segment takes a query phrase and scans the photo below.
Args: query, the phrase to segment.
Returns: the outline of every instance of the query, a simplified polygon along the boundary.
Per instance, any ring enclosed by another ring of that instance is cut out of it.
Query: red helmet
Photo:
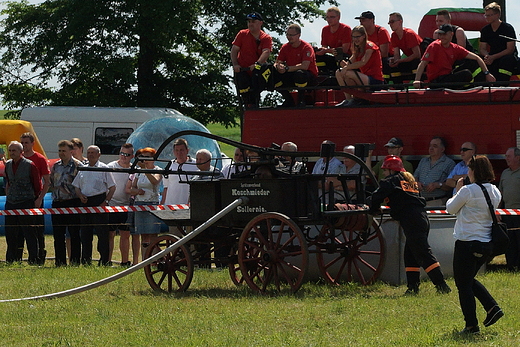
[[[381,167],[381,169],[387,169],[395,171],[402,172],[406,171],[403,166],[402,160],[397,156],[393,155],[387,155]]]

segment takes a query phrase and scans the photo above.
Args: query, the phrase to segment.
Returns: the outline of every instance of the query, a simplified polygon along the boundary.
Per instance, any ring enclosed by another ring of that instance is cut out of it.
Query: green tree
[[[296,0],[260,0],[253,5],[241,0],[164,0],[159,2],[146,0],[48,0],[40,4],[29,4],[26,0],[7,3],[0,33],[0,60],[2,67],[0,78],[0,92],[9,108],[17,108],[35,105],[46,105],[171,107],[204,123],[213,121],[231,125],[239,114],[238,103],[233,90],[230,76],[225,74],[229,67],[229,49],[235,34],[246,25],[244,15],[252,11],[260,11],[265,18],[265,29],[282,35],[288,23],[312,19],[324,14],[318,7],[333,0],[306,1]]]

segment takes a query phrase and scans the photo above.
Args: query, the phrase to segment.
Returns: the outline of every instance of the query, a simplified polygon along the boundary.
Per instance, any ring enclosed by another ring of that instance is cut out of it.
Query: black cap
[[[446,34],[448,32],[453,32],[453,29],[452,25],[448,24],[444,24],[440,26],[437,32],[440,34]]]
[[[249,14],[246,17],[246,19],[250,19],[263,21],[263,17],[257,12],[253,12]]]
[[[370,19],[375,19],[375,14],[374,16],[373,12],[369,11],[364,11],[366,12],[362,12],[362,13],[359,17],[355,17],[355,19],[359,19],[363,18]]]
[[[403,147],[404,145],[403,141],[400,138],[394,137],[390,139],[387,144],[384,145],[384,147]]]

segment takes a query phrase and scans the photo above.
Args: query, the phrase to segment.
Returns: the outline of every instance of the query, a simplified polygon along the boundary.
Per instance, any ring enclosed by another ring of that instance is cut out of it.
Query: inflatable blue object
[[[151,147],[157,149],[161,146],[164,141],[177,132],[188,130],[193,130],[210,133],[206,127],[197,121],[185,116],[178,112],[171,110],[174,115],[153,119],[145,122],[132,133],[127,142],[132,143],[135,150],[146,147]],[[214,140],[199,136],[190,135],[183,137],[187,140],[189,148],[189,154],[194,160],[196,152],[200,149],[206,149],[210,151],[213,159],[212,165],[220,168],[222,167],[221,160],[222,157],[218,143]],[[174,158],[173,153],[173,141],[168,144],[158,158],[166,161]],[[165,162],[157,162],[158,166],[165,167]],[[192,170],[194,171],[198,170],[195,166]],[[185,170],[191,170],[184,167]]]

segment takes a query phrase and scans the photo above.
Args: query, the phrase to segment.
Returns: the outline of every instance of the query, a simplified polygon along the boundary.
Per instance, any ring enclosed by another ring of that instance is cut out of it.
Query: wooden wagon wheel
[[[171,251],[151,264],[144,267],[145,275],[151,287],[155,290],[162,291],[170,293],[174,291],[181,292],[186,291],[192,281],[194,269],[193,258],[188,248],[184,245],[172,251]],[[179,238],[173,235],[166,234],[158,237],[155,241],[151,243],[146,252],[145,257],[147,258],[167,248],[179,240]]]
[[[238,262],[238,245],[236,244],[231,248],[230,253],[230,260],[228,264],[228,268],[232,282],[236,285],[238,286],[243,284],[244,280],[244,278],[240,270],[240,266]]]
[[[272,288],[279,291],[286,287],[292,292],[296,292],[302,285],[308,264],[308,253],[307,244],[303,234],[298,226],[285,215],[278,213],[263,213],[250,221],[243,230],[238,245],[238,260],[241,273],[246,283],[255,291],[263,293]]]
[[[386,256],[386,246],[384,236],[378,223],[374,220],[371,226],[367,231],[347,230],[339,230],[330,225],[325,225],[321,228],[319,239],[323,241],[317,243],[317,263],[321,273],[325,280],[331,284],[338,285],[342,283],[355,281],[365,285],[373,283],[379,276],[383,270]]]

